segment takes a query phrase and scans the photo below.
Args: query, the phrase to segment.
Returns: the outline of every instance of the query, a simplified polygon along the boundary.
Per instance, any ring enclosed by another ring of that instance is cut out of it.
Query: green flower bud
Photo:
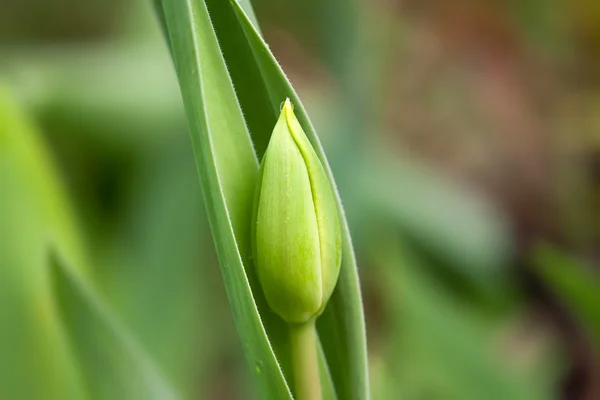
[[[321,314],[333,291],[338,278],[341,261],[341,234],[336,200],[328,178],[320,161],[294,114],[292,105],[288,98],[285,102],[262,161],[255,201],[252,238],[255,263],[259,279],[269,306],[288,323],[303,323]]]

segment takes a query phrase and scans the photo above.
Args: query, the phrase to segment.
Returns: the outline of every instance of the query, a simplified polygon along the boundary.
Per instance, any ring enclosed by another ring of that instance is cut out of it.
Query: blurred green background
[[[600,3],[593,0],[518,0],[502,2],[467,0],[305,0],[253,0],[264,36],[299,92],[325,146],[347,213],[358,258],[366,317],[372,395],[374,399],[600,399],[600,19]],[[109,313],[175,388],[189,399],[251,399],[251,386],[223,286],[205,213],[174,69],[149,0],[0,0],[0,368],[0,382],[10,394],[10,385],[29,373],[33,387],[14,398],[52,398],[53,388],[64,385],[76,399],[82,372],[67,359],[86,344],[64,335],[64,325],[95,312],[65,308],[71,299],[70,279],[89,281]],[[49,248],[55,246],[75,276],[63,281],[45,268]],[[88,367],[102,377],[102,355],[85,353]],[[53,278],[68,293],[56,300],[50,287]],[[50,382],[37,394],[38,376]],[[47,243],[47,230],[56,243]]]

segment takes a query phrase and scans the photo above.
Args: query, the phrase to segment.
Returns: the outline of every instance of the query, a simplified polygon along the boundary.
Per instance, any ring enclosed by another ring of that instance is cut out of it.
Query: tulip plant
[[[356,266],[347,225],[333,178],[316,133],[297,95],[260,34],[249,3],[223,0],[157,0],[155,4],[165,32],[177,73],[185,107],[201,185],[222,273],[237,329],[261,399],[369,399],[364,320]]]

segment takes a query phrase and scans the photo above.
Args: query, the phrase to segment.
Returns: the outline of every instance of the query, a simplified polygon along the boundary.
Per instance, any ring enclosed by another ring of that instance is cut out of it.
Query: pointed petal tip
[[[289,98],[286,98],[286,99],[283,104],[281,112],[284,113],[285,113],[286,117],[288,118],[294,115],[293,113],[294,107]]]

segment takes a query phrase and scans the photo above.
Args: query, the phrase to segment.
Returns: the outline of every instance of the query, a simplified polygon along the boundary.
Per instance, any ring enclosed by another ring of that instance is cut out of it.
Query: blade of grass
[[[262,398],[284,399],[292,397],[270,340],[285,338],[279,333],[271,331],[269,337],[261,317],[270,314],[258,290],[252,291],[250,272],[250,220],[254,189],[258,171],[258,163],[226,65],[220,49],[206,5],[203,1],[166,1],[158,9],[164,11],[164,20],[180,84],[190,128],[190,132],[203,194],[223,276],[238,332],[243,341],[243,347]]]

